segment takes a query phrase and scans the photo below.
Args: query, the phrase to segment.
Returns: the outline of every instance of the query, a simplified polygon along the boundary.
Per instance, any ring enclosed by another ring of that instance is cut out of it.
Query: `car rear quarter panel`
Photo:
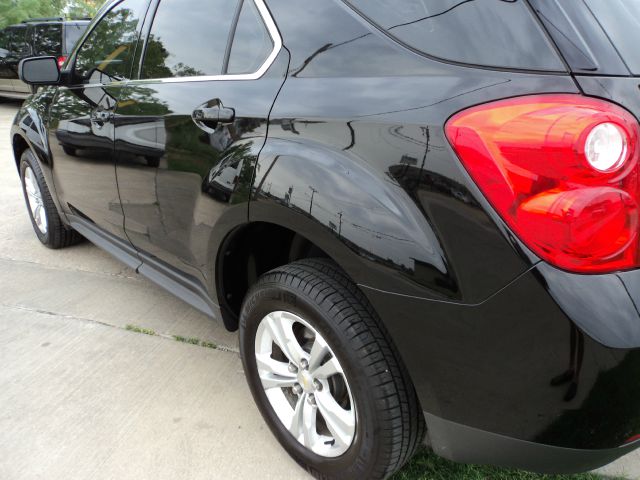
[[[251,219],[287,224],[317,243],[344,267],[358,283],[380,290],[448,302],[478,304],[528,269],[537,260],[525,253],[494,216],[456,158],[442,131],[447,118],[461,109],[495,99],[538,92],[578,92],[575,84],[569,76],[519,73],[457,66],[431,60],[400,47],[352,12],[343,2],[317,0],[300,5],[294,1],[269,2],[291,57],[289,75],[271,112],[268,140],[263,149],[256,174]]]

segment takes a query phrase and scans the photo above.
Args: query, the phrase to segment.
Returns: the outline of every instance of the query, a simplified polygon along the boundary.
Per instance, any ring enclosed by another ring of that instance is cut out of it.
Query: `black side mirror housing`
[[[56,57],[52,56],[44,56],[42,57],[29,57],[20,61],[18,70],[20,79],[27,84],[36,86],[47,85],[56,85],[60,84],[61,75]]]

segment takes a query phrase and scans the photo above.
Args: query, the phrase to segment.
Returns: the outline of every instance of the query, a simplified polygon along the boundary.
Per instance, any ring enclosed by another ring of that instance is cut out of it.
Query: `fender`
[[[373,288],[400,293],[443,300],[460,298],[456,272],[448,262],[441,244],[433,228],[415,203],[401,186],[373,170],[368,163],[354,155],[343,151],[336,151],[310,140],[288,140],[269,137],[261,153],[254,186],[254,194],[250,208],[250,221],[270,222],[293,230],[313,242],[342,266],[356,283]]]
[[[53,162],[47,133],[48,119],[48,109],[53,96],[55,96],[55,87],[48,87],[41,90],[27,99],[16,115],[13,122],[10,132],[15,163],[18,170],[22,153],[28,148],[33,152],[40,166],[56,207],[63,221],[68,222],[59,203],[52,175]]]

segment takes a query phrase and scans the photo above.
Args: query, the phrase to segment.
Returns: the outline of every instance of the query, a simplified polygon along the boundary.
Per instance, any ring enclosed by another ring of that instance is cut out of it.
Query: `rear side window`
[[[564,71],[565,67],[533,14],[524,0],[345,0],[377,26],[404,44],[425,54],[452,62],[500,68],[552,71]]]
[[[103,83],[107,80],[111,81],[129,79],[134,52],[138,38],[138,24],[146,12],[147,0],[124,0],[116,5],[100,20],[87,38],[77,54],[75,70],[76,75],[89,80],[90,84],[96,81]]]
[[[244,74],[256,72],[265,61],[273,49],[274,45],[270,35],[256,6],[254,1],[250,0],[245,0],[239,17],[230,54],[227,73],[232,74]]]
[[[633,75],[640,75],[640,57],[638,47],[640,43],[640,0],[584,0],[587,5],[604,30]]]
[[[237,3],[229,0],[162,0],[158,6],[148,40],[141,75],[144,79],[196,76],[221,75],[226,48]]]
[[[54,55],[60,55],[62,52],[62,24],[43,24],[33,26],[33,54],[37,56]]]
[[[9,49],[11,53],[17,56],[22,56],[30,54],[30,49],[27,38],[27,27],[19,27],[12,30],[10,44]]]
[[[87,23],[69,23],[65,25],[65,53],[71,53],[76,44],[79,40],[85,31],[88,25]]]

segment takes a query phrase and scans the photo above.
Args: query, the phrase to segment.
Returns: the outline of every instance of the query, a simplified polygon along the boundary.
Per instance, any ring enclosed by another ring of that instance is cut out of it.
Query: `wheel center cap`
[[[305,392],[309,393],[313,392],[314,388],[313,379],[311,375],[308,371],[304,370],[299,372],[297,378],[298,382],[302,387]]]

